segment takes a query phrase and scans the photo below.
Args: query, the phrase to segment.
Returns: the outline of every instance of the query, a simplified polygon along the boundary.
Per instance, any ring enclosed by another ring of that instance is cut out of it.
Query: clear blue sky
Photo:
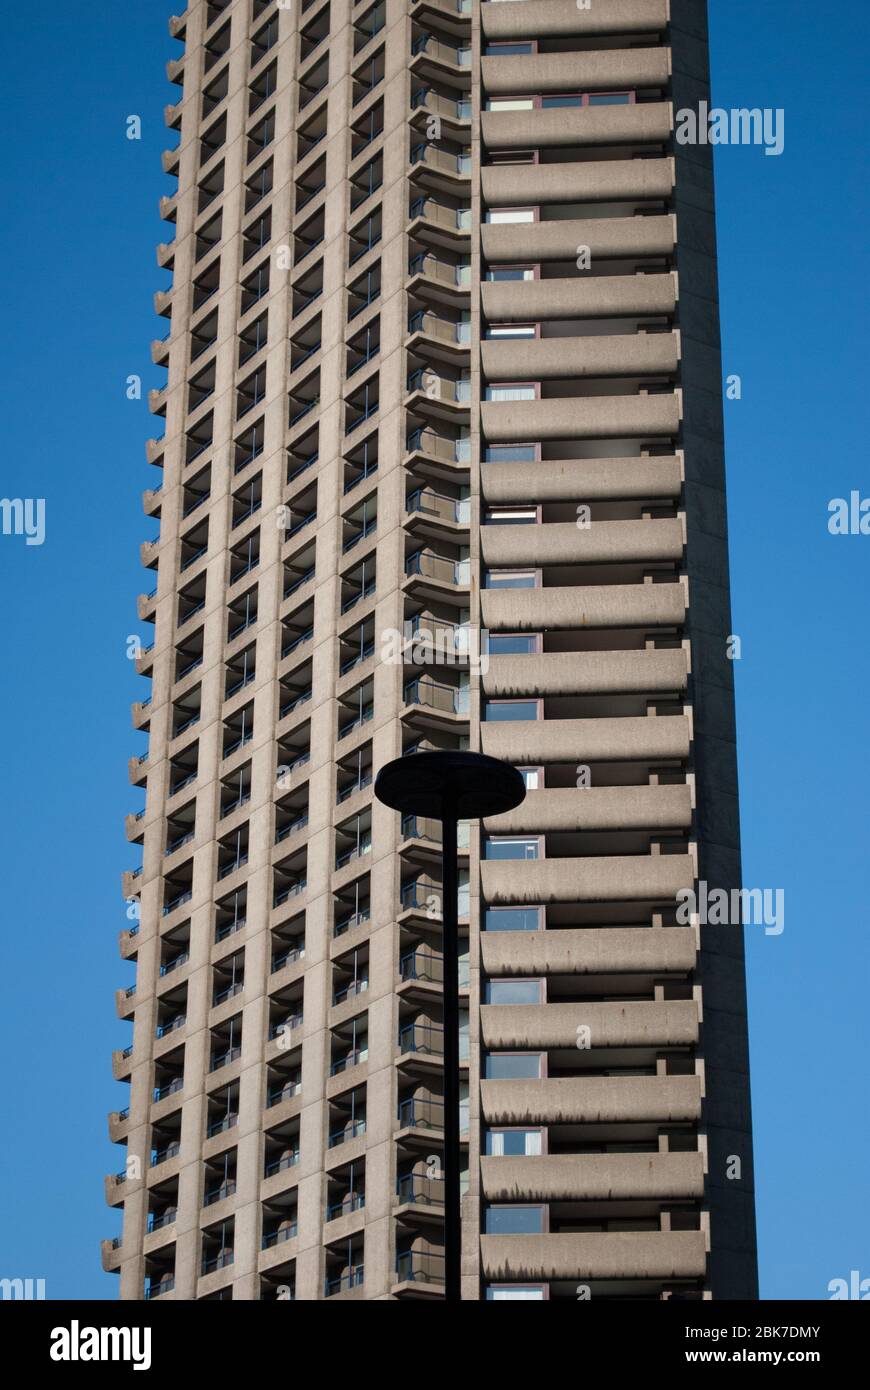
[[[125,400],[125,378],[139,372],[145,389],[161,382],[147,349],[163,329],[150,300],[169,278],[155,266],[154,247],[166,234],[156,204],[172,182],[161,173],[162,107],[177,94],[164,80],[164,63],[180,49],[167,33],[168,0],[70,5],[47,0],[38,23],[19,5],[4,20],[7,205],[3,222],[5,315],[3,383],[9,400],[0,493],[47,499],[47,538],[42,548],[0,536],[4,795],[0,847],[5,916],[0,977],[5,1134],[0,1156],[0,1275],[46,1277],[48,1297],[113,1298],[117,1282],[100,1270],[99,1239],[119,1231],[117,1215],[104,1206],[102,1175],[123,1165],[106,1135],[106,1113],[125,1102],[110,1073],[110,1051],[129,1040],[129,1028],[114,1019],[113,990],[132,979],[115,946],[123,920],[119,872],[137,861],[123,834],[123,814],[142,802],[126,780],[126,759],[145,745],[130,729],[129,704],[145,690],[125,656],[126,635],[139,631],[134,596],[147,587],[137,549],[156,529],[141,513],[140,493],[157,479],[144,460],[144,439],[156,430],[144,404]],[[744,644],[737,674],[745,882],[786,889],[786,931],[780,939],[753,934],[748,951],[762,1296],[825,1299],[828,1282],[857,1268],[870,1278],[866,1116],[855,1111],[866,1100],[868,880],[866,840],[869,538],[833,538],[827,532],[827,501],[856,489],[870,497],[867,444],[865,107],[867,0],[711,0],[715,103],[785,108],[786,153],[766,159],[759,149],[720,149],[717,160],[725,366],[743,380],[743,399],[727,407],[735,630]],[[143,141],[125,139],[126,116],[143,116]]]

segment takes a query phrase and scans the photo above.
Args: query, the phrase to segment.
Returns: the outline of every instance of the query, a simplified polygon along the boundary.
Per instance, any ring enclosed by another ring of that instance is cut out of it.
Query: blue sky
[[[123,917],[119,872],[137,861],[123,834],[123,815],[142,801],[126,780],[126,758],[145,744],[130,728],[129,705],[145,688],[125,657],[127,635],[136,632],[135,595],[148,586],[138,563],[138,544],[156,533],[141,511],[140,493],[158,480],[144,461],[144,440],[156,430],[144,403],[125,399],[126,377],[141,374],[144,390],[161,382],[147,349],[163,329],[150,300],[169,280],[156,266],[153,247],[166,236],[156,201],[172,184],[160,171],[163,105],[176,96],[162,74],[179,46],[168,37],[166,0],[69,6],[50,0],[41,10],[37,67],[32,16],[14,7],[5,19],[8,202],[2,230],[7,301],[3,375],[8,401],[2,495],[47,498],[47,538],[42,547],[0,536],[0,635],[7,658],[0,708],[5,745],[0,856],[6,914],[0,982],[7,1131],[0,1159],[0,1275],[45,1277],[48,1297],[113,1298],[117,1282],[100,1271],[99,1239],[118,1232],[118,1216],[103,1205],[102,1176],[121,1166],[122,1151],[108,1144],[105,1115],[125,1102],[110,1073],[110,1049],[126,1044],[130,1029],[114,1019],[113,991],[133,978],[115,948]],[[753,148],[720,149],[717,164],[725,370],[742,377],[743,397],[726,407],[735,627],[743,646],[737,681],[746,884],[786,889],[786,931],[779,939],[750,932],[748,958],[762,1296],[825,1299],[829,1280],[870,1269],[866,1115],[855,1113],[865,1095],[868,898],[867,850],[868,537],[831,537],[827,502],[855,490],[870,497],[865,380],[867,190],[862,167],[867,16],[863,0],[823,6],[800,0],[711,0],[714,100],[719,106],[781,106],[786,112],[785,152],[774,159]],[[124,138],[129,114],[143,118],[141,142]]]

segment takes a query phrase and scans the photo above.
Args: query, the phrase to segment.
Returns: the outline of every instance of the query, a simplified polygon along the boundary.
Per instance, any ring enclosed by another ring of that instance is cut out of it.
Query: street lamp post
[[[521,804],[526,793],[524,778],[513,766],[481,754],[457,751],[439,751],[412,755],[395,760],[381,769],[375,781],[375,795],[382,803],[404,814],[440,819],[442,827],[442,944],[443,966],[445,1270],[445,1298],[449,1303],[461,1300],[460,1118],[458,881],[457,827],[459,820],[473,820],[503,813]]]

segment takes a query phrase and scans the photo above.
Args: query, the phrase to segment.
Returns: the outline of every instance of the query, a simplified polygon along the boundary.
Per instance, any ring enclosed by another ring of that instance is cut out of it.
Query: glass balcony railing
[[[364,1282],[364,1267],[361,1263],[339,1276],[331,1278],[327,1277],[324,1287],[325,1296],[330,1297],[345,1290],[361,1286]]]
[[[452,715],[467,716],[469,711],[470,692],[467,687],[458,688],[437,683],[426,678],[419,678],[405,684],[403,695],[405,705],[419,705],[438,712]]]

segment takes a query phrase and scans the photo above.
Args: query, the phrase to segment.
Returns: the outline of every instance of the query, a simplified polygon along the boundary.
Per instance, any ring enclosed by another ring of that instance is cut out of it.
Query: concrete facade
[[[681,1299],[757,1297],[742,931],[679,923],[676,894],[705,878],[711,887],[740,885],[713,188],[708,149],[675,146],[674,111],[709,97],[704,0],[489,0],[298,0],[195,0],[169,26],[181,48],[167,69],[180,94],[165,116],[179,143],[162,159],[178,190],[160,201],[170,236],[157,253],[173,284],[154,301],[169,330],[151,349],[168,380],[149,402],[166,427],[146,450],[162,481],[143,498],[160,536],[141,550],[154,587],[138,599],[139,620],[155,628],[136,662],[152,693],[132,713],[150,748],[129,766],[145,810],[126,819],[143,867],[122,880],[132,922],[119,944],[137,979],[115,1002],[134,1034],[111,1064],[130,1101],[108,1119],[127,1166],[105,1182],[108,1204],[123,1209],[123,1236],[102,1246],[124,1299],[435,1300],[442,1295],[440,866],[437,823],[400,818],[372,799],[373,774],[401,753],[434,748],[476,748],[519,765],[530,789],[522,808],[460,833],[464,1092],[463,1298],[497,1299]]]

